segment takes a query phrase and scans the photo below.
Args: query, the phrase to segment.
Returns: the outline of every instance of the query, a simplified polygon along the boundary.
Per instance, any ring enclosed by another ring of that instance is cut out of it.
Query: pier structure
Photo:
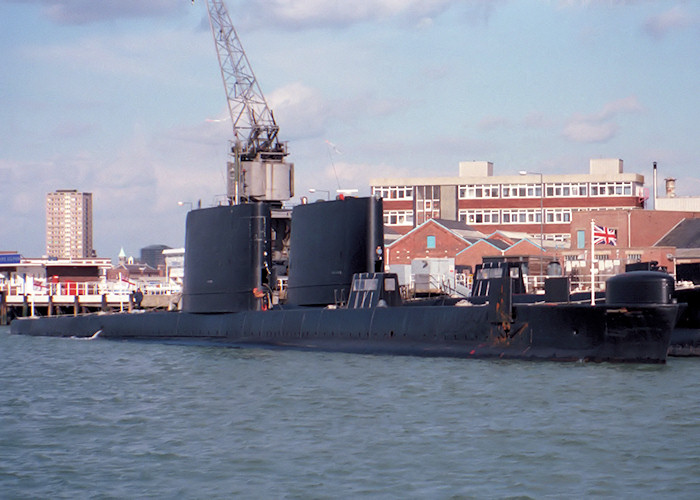
[[[7,324],[16,317],[70,315],[100,312],[131,311],[137,308],[171,310],[179,307],[181,285],[167,278],[150,278],[146,281],[126,278],[119,275],[114,279],[107,279],[107,271],[112,265],[110,259],[99,258],[58,260],[54,259],[28,259],[16,254],[5,253],[0,260],[0,325]],[[143,296],[139,305],[133,298],[138,289]]]
[[[0,289],[0,325],[7,324],[16,317],[71,315],[100,312],[132,311],[138,308],[149,309],[173,310],[179,308],[181,286],[174,284],[141,284],[126,282],[106,282],[75,282],[53,283],[47,286],[26,288],[16,285],[4,285],[4,289]],[[143,292],[143,301],[137,306],[133,296],[138,288]]]

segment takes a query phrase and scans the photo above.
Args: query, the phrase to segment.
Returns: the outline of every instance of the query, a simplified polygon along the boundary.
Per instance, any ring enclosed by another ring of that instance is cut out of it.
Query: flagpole
[[[594,263],[595,259],[594,250],[594,231],[595,223],[594,219],[591,219],[591,230],[590,234],[591,240],[591,265],[590,269],[591,275],[591,306],[595,306],[595,284]]]

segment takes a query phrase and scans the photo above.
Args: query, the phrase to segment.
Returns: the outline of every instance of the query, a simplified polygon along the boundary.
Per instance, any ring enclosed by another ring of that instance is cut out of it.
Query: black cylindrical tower
[[[192,211],[187,215],[185,269],[183,296],[183,310],[187,312],[203,313],[234,312],[245,310],[258,310],[262,305],[261,298],[271,266],[270,229],[270,208],[265,202],[230,206],[222,206]]]
[[[292,214],[289,274],[287,294],[287,303],[299,305],[323,305],[347,301],[353,274],[357,273],[374,272],[378,266],[383,266],[383,223],[382,200],[374,197],[366,198],[350,198],[327,202],[319,202],[295,207]]]

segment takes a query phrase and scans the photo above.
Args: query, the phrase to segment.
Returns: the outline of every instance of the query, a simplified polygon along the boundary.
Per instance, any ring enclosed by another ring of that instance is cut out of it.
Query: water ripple
[[[696,438],[700,419],[698,359],[671,359],[666,366],[540,363],[371,356],[272,350],[218,348],[10,336],[0,329],[0,490],[6,498],[341,498],[472,498],[653,497],[694,498],[700,489],[700,443]]]

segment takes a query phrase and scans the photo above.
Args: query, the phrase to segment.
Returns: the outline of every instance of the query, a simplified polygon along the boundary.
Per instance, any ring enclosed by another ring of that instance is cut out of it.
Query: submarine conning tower
[[[632,271],[611,277],[606,281],[606,304],[669,304],[673,302],[674,284],[674,278],[669,274],[658,271]]]
[[[354,274],[381,272],[384,267],[383,222],[383,210],[382,199],[375,197],[368,197],[319,202],[296,206],[292,213],[289,270],[287,293],[287,304],[313,306],[345,303],[348,299]]]
[[[186,224],[186,249],[184,269],[183,311],[193,313],[219,313],[258,310],[263,303],[252,291],[256,289],[261,291],[270,287],[271,252],[270,205],[265,203],[238,204],[194,210],[188,213]]]

